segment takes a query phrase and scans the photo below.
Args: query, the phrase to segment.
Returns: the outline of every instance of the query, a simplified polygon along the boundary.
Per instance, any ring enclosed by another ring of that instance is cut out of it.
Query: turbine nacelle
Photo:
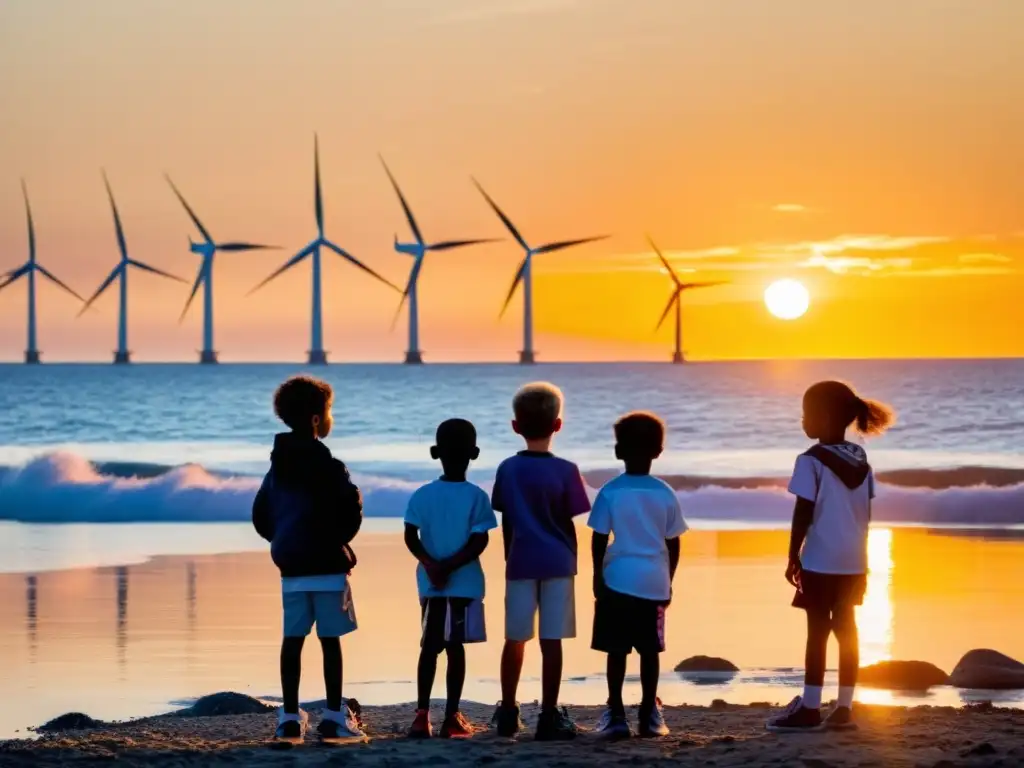
[[[399,242],[396,235],[394,247],[396,252],[406,254],[415,258],[422,258],[427,248],[421,243],[405,243]]]

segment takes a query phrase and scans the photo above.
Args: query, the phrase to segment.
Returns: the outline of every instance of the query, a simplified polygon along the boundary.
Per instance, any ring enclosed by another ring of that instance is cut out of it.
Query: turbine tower
[[[671,310],[675,307],[675,344],[672,362],[677,365],[685,362],[682,346],[682,330],[681,301],[683,292],[688,290],[711,287],[724,284],[724,281],[697,283],[685,283],[681,282],[667,260],[652,239],[648,235],[647,239],[650,246],[655,252],[667,271],[674,284],[674,289],[655,329],[660,329]]]
[[[121,221],[108,179],[104,173],[104,182],[112,210],[120,256],[120,261],[82,308],[80,315],[86,311],[105,291],[115,280],[119,280],[120,298],[119,302],[118,345],[113,362],[117,364],[126,364],[130,362],[127,338],[127,320],[128,270],[130,266],[183,283],[188,284],[183,279],[136,260],[130,258]]]
[[[179,321],[183,320],[201,285],[204,291],[203,302],[203,347],[200,353],[200,364],[216,364],[218,360],[213,337],[213,269],[214,257],[217,252],[239,252],[274,248],[269,246],[244,242],[215,242],[209,232],[204,226],[169,176],[165,175],[166,179],[202,237],[202,242],[196,243],[189,237],[190,251],[202,257],[190,295],[186,302]]]
[[[304,260],[308,257],[312,257],[311,345],[308,354],[308,364],[327,364],[327,353],[323,347],[322,313],[321,262],[320,256],[322,247],[329,249],[338,255],[397,291],[402,290],[364,264],[325,236],[318,147],[318,140],[315,135],[314,142],[315,187],[315,214],[317,226],[317,234],[316,238],[278,269],[251,290],[249,296],[286,271]]]
[[[78,299],[81,303],[83,298],[36,261],[36,246],[33,219],[25,183],[22,179],[22,189],[26,209],[28,232],[28,260],[22,266],[0,275],[0,290],[14,283],[23,277],[27,278],[28,301],[27,306],[27,343],[24,358],[25,364],[40,364],[40,352],[37,345],[36,281],[34,276],[38,273]]]
[[[409,315],[408,348],[405,359],[405,364],[419,364],[423,363],[419,340],[418,296],[417,287],[425,256],[428,251],[444,251],[471,245],[485,243],[494,241],[483,239],[443,241],[431,244],[426,244],[413,214],[405,198],[389,168],[381,156],[381,162],[398,197],[415,240],[411,243],[400,243],[396,234],[394,247],[397,252],[411,256],[414,260],[406,287],[395,315],[396,323],[407,298],[409,303]]]
[[[535,255],[557,251],[579,245],[606,239],[607,235],[594,236],[580,239],[552,242],[535,247],[531,247],[508,218],[483,188],[477,180],[473,179],[474,183],[494,211],[526,253],[520,264],[499,316],[503,316],[509,305],[519,284],[523,284],[524,321],[523,334],[523,347],[520,353],[520,364],[534,364],[536,355],[533,344],[532,260]]]

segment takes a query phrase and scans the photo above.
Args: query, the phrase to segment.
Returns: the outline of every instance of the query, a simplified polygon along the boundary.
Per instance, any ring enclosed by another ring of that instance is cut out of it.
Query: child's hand
[[[435,561],[428,561],[423,564],[429,580],[436,589],[443,589],[448,581],[450,573],[444,565]]]
[[[801,587],[801,579],[802,567],[799,560],[795,558],[790,558],[785,574],[786,580],[793,586],[799,590]]]

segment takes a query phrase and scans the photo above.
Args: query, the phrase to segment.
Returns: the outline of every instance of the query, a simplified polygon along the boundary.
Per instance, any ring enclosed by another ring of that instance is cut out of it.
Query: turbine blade
[[[15,270],[6,273],[0,281],[0,290],[12,284],[30,272],[32,268],[32,263],[26,263],[25,265]]]
[[[183,321],[189,309],[192,302],[197,294],[199,288],[205,280],[208,272],[210,260],[209,258],[204,258],[198,271],[189,296],[185,304],[179,319],[179,323]]]
[[[424,259],[421,257],[416,259],[410,273],[408,281],[397,308],[391,324],[391,330],[394,330],[406,301],[416,285],[423,266]]]
[[[38,264],[34,266],[41,274],[53,283],[67,292],[76,298],[81,302],[85,301],[80,295],[59,279],[45,268]]]
[[[182,278],[146,264],[137,260],[129,259],[127,263],[132,266],[148,272],[174,280],[178,282],[187,284],[187,281]]]
[[[477,180],[473,178],[473,182],[491,207],[524,250],[530,251],[530,247],[510,220],[483,188]]]
[[[390,181],[399,199],[409,225],[417,242],[422,245],[424,241],[420,230],[413,214],[398,184],[382,156],[379,155],[381,162]]]
[[[315,133],[314,140],[315,178],[315,213],[319,236],[323,237],[324,230],[323,211],[323,205],[321,185],[318,143],[318,138]]]
[[[315,244],[311,244],[299,252],[282,266],[249,291],[247,295],[250,295],[255,292],[280,275],[300,262],[311,254],[315,248]]]
[[[405,293],[403,292],[398,306],[391,322],[390,329],[393,332],[401,315],[402,310],[408,296],[408,287]]]
[[[655,328],[656,331],[662,326],[674,304],[679,300],[681,289],[677,288],[671,296]]]
[[[586,238],[549,243],[538,247],[533,252],[537,254],[551,252],[565,249],[579,245],[607,239],[609,235],[600,235]]]
[[[648,244],[657,255],[661,262],[667,270],[670,277],[672,279],[676,286],[680,286],[680,282],[676,274],[669,263],[652,239],[648,234],[647,238]]]
[[[165,178],[171,187],[173,191],[185,209],[194,224],[207,243],[213,243],[212,238],[208,231],[203,225],[194,211],[190,206],[171,179],[169,175],[165,173]]]
[[[28,196],[26,183],[22,178],[21,183],[26,210],[28,233],[29,261],[34,263],[36,254],[36,247],[33,218]]]
[[[79,316],[85,313],[91,306],[120,275],[124,268],[124,264],[118,264],[90,298],[85,303],[79,312]]]
[[[730,281],[711,281],[713,282],[695,283],[681,283],[679,286],[681,290],[687,290],[713,287],[728,284]]]
[[[236,252],[256,250],[277,249],[278,246],[255,244],[244,242],[229,242],[216,244],[215,248],[217,251],[232,252]]]
[[[337,254],[351,263],[390,287],[395,290],[400,292],[403,290],[388,280],[347,252],[332,242],[324,240],[323,244],[332,250]]]
[[[515,293],[516,289],[523,279],[527,263],[527,256],[521,263],[518,269],[512,284],[509,290],[505,301],[499,314],[499,319],[504,315]]]
[[[111,205],[115,223],[116,234],[119,248],[123,261],[127,261],[128,257],[127,252],[127,248],[122,224],[116,204],[108,179],[104,171],[103,177],[109,200]]]
[[[464,240],[444,241],[427,246],[427,250],[434,251],[441,251],[479,244],[498,242],[498,239],[476,239],[472,240]]]

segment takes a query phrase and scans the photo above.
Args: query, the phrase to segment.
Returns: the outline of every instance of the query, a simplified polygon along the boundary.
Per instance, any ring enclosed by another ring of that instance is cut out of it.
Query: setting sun
[[[808,309],[810,301],[809,293],[803,284],[793,279],[781,279],[768,286],[764,294],[765,305],[771,314],[778,318],[785,320],[792,320],[801,317]]]

